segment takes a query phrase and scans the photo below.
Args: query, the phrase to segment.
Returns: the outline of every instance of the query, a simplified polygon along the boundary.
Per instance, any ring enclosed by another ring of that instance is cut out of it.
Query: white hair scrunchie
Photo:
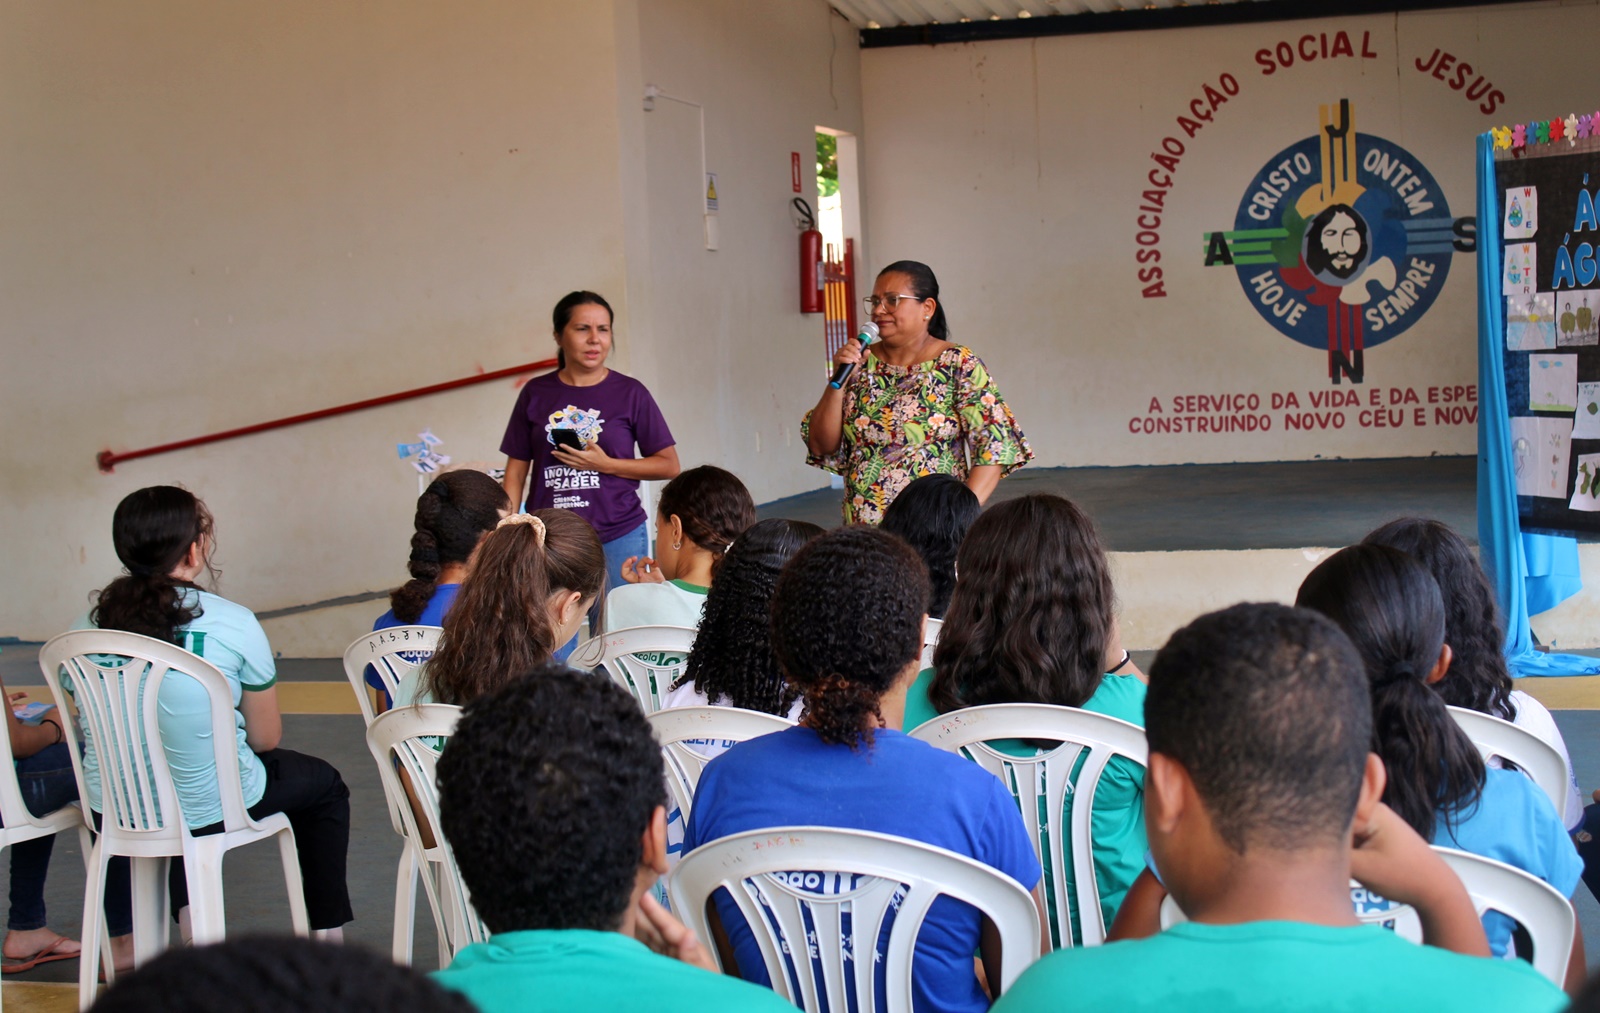
[[[536,540],[540,547],[545,546],[546,536],[546,527],[543,521],[536,516],[528,513],[509,514],[497,523],[496,529],[510,525],[530,525],[534,530]]]

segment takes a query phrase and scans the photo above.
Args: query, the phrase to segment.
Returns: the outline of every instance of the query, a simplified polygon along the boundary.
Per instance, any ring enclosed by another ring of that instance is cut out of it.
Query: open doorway
[[[855,334],[858,317],[856,274],[859,252],[860,217],[859,180],[856,163],[856,137],[846,132],[820,126],[815,130],[817,182],[817,228],[822,233],[825,287],[824,312],[824,355],[827,360]]]

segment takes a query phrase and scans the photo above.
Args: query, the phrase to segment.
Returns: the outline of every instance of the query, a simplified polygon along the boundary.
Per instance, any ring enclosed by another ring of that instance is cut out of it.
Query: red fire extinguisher
[[[820,313],[824,311],[824,274],[822,254],[823,236],[817,229],[808,229],[800,232],[800,309],[802,313]]]

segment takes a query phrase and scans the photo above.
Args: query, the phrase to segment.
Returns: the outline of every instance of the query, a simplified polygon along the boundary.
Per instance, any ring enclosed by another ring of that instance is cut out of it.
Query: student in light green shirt
[[[987,704],[1032,703],[1081,708],[1142,726],[1145,689],[1143,678],[1119,643],[1108,559],[1091,518],[1067,498],[1035,493],[1000,503],[982,513],[963,539],[955,564],[958,575],[931,668],[920,673],[906,695],[904,730],[908,731],[949,711]],[[1125,757],[1113,757],[1096,787],[1090,837],[1103,924],[1109,927],[1130,885],[1144,868],[1143,767]],[[1065,903],[1074,940],[1053,940],[1057,947],[1082,941],[1075,891],[1057,897],[1047,874],[1047,902],[1053,915]],[[1017,757],[1035,756],[1040,750],[1024,742],[991,744]],[[1051,847],[1042,861],[1062,855],[1068,883],[1073,875],[1070,847]],[[1068,792],[1063,808],[1068,826],[1075,792]]]
[[[1028,969],[994,1006],[995,1013],[1139,1013],[1189,1009],[1220,1013],[1297,1010],[1325,1013],[1407,1013],[1418,1010],[1482,1013],[1551,1013],[1566,1006],[1564,993],[1524,963],[1491,959],[1483,928],[1461,882],[1408,824],[1379,801],[1386,780],[1382,761],[1371,752],[1372,710],[1361,658],[1343,633],[1322,615],[1279,605],[1241,605],[1202,617],[1173,635],[1152,666],[1145,713],[1150,750],[1145,806],[1150,847],[1166,886],[1189,920],[1152,937],[1050,954]],[[1415,945],[1380,927],[1360,925],[1351,908],[1349,883],[1352,877],[1373,891],[1417,909],[1426,945]]]
[[[532,1013],[583,1009],[699,1013],[716,1010],[794,1011],[771,990],[718,973],[707,946],[654,900],[652,889],[666,867],[666,799],[660,753],[649,724],[630,695],[610,682],[572,671],[557,663],[540,667],[469,704],[439,761],[440,822],[478,914],[493,934],[488,941],[467,946],[435,980],[467,996],[484,1013]]]

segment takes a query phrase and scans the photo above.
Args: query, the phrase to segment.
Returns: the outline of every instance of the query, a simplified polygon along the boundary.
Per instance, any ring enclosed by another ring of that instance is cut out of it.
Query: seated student
[[[730,472],[706,464],[682,472],[661,490],[656,521],[656,557],[630,557],[622,562],[622,576],[629,583],[608,591],[602,630],[606,632],[638,626],[661,625],[697,628],[708,591],[732,542],[756,521],[754,502],[744,484]]]
[[[1485,767],[1475,746],[1450,716],[1441,697],[1428,687],[1446,677],[1452,659],[1445,640],[1444,608],[1438,586],[1421,563],[1394,548],[1362,544],[1339,550],[1313,569],[1300,586],[1296,604],[1321,612],[1340,626],[1359,650],[1370,686],[1374,726],[1372,750],[1382,758],[1389,773],[1382,800],[1427,841],[1502,861],[1537,876],[1570,898],[1580,879],[1581,862],[1547,795],[1522,772]],[[1492,910],[1483,916],[1492,951],[1499,957],[1508,951],[1513,922]],[[1581,929],[1575,940],[1569,982],[1576,988],[1585,978]]]
[[[1004,783],[975,764],[898,732],[906,691],[917,670],[928,584],[923,563],[903,540],[874,528],[856,525],[824,534],[801,548],[780,575],[772,607],[772,641],[782,672],[804,694],[805,710],[799,726],[736,744],[707,765],[697,786],[684,850],[728,835],[761,828],[808,825],[875,831],[924,842],[977,859],[1034,890],[1042,873],[1022,821]],[[975,909],[943,897],[936,902],[919,937],[912,979],[913,1007],[920,1011],[984,1011],[989,1003],[975,975],[973,955],[979,948],[981,918]],[[729,897],[718,894],[716,907],[742,977],[767,984],[766,972],[750,930]]]
[[[1569,831],[1578,829],[1584,821],[1583,803],[1567,747],[1550,711],[1530,694],[1514,688],[1503,651],[1504,632],[1493,590],[1470,547],[1453,529],[1440,521],[1405,517],[1386,524],[1364,537],[1363,544],[1387,545],[1415,557],[1432,574],[1442,594],[1446,616],[1445,640],[1453,654],[1445,677],[1432,685],[1448,705],[1467,708],[1515,723],[1550,744],[1565,758],[1569,782],[1566,825]],[[1489,761],[1494,767],[1503,765],[1497,756]]]
[[[914,480],[895,497],[883,514],[880,527],[905,539],[920,555],[929,571],[931,591],[928,613],[931,618],[944,619],[957,578],[957,552],[968,530],[979,515],[981,507],[975,494],[956,476],[941,473],[925,475]]]
[[[464,469],[439,474],[417,500],[409,566],[412,579],[390,593],[391,608],[374,622],[373,631],[408,625],[441,626],[467,573],[472,555],[479,542],[508,513],[511,501],[500,484],[483,472]],[[373,690],[378,713],[392,705],[376,670],[369,666],[366,671],[366,681]],[[426,654],[401,652],[413,664],[425,660]]]
[[[774,653],[771,634],[771,601],[781,569],[801,547],[824,532],[818,525],[800,521],[770,519],[755,523],[735,540],[722,565],[716,583],[708,594],[699,630],[684,673],[663,696],[662,708],[719,705],[759,711],[798,719],[802,705],[800,691],[784,679]],[[706,748],[707,756],[722,750]]]
[[[471,573],[466,576],[453,608],[446,614],[437,651],[422,665],[406,673],[396,690],[396,706],[424,703],[464,704],[499,687],[517,675],[550,660],[558,647],[571,639],[604,585],[606,564],[601,543],[593,528],[581,516],[563,509],[541,509],[532,514],[510,514],[480,544]]]
[[[202,573],[212,573],[213,525],[210,511],[191,493],[179,487],[159,486],[133,491],[118,504],[113,521],[113,545],[127,572],[98,592],[93,610],[74,627],[129,631],[175,644],[205,659],[220,670],[232,689],[240,780],[249,815],[256,819],[282,811],[293,826],[310,926],[327,938],[342,939],[342,926],[353,918],[346,879],[350,816],[349,792],[338,771],[322,759],[279,747],[284,730],[277,700],[274,656],[262,627],[249,609],[203,589],[196,583]],[[160,733],[184,818],[195,836],[223,832],[223,819],[212,736],[210,697],[194,679],[182,675],[165,678],[158,691]],[[95,820],[104,812],[97,745],[85,727],[83,774]],[[181,858],[168,866],[172,909],[187,932],[187,886]]]
[[[469,997],[483,1013],[586,1009],[694,1013],[724,1010],[794,1011],[769,991],[719,974],[708,950],[652,897],[652,886],[666,869],[665,814],[661,755],[648,722],[628,693],[609,682],[551,664],[527,673],[469,704],[438,763],[440,821],[478,914],[492,933],[490,940],[465,947],[434,980]]]
[[[908,692],[905,709],[906,730],[959,708],[1000,703],[1037,703],[1079,708],[1142,725],[1146,684],[1118,640],[1109,563],[1091,518],[1069,500],[1049,494],[1032,494],[993,505],[971,526],[958,557],[961,572],[931,668],[920,673]],[[1091,833],[1103,917],[1109,926],[1129,886],[1144,868],[1143,767],[1119,756],[1109,764],[1096,791]],[[1065,901],[1076,936],[1080,930],[1075,891],[1068,891]],[[1007,749],[1020,757],[1036,755],[1038,749],[1018,741]],[[1064,807],[1070,815],[1072,794]]]
[[[232,1013],[476,1013],[467,998],[436,985],[424,975],[359,946],[339,946],[286,936],[258,936],[233,939],[206,946],[169,949],[135,971],[119,975],[90,1009],[90,1013],[216,1013],[222,1009]]]
[[[1534,1013],[1562,1008],[1564,995],[1528,965],[1461,954],[1488,952],[1469,897],[1449,868],[1417,834],[1378,801],[1384,785],[1384,764],[1369,753],[1373,718],[1361,661],[1346,637],[1327,619],[1304,610],[1257,603],[1206,615],[1174,634],[1152,664],[1145,714],[1151,761],[1146,782],[1147,829],[1154,858],[1188,921],[1146,939],[1055,952],[1034,964],[994,1006],[996,1013],[1067,1010],[1133,1013],[1191,1009],[1217,1013],[1314,1009],[1331,1013],[1406,1013],[1422,1009],[1470,1013]],[[1431,945],[1418,946],[1382,928],[1358,924],[1349,901],[1352,875],[1376,891],[1416,907]]]

